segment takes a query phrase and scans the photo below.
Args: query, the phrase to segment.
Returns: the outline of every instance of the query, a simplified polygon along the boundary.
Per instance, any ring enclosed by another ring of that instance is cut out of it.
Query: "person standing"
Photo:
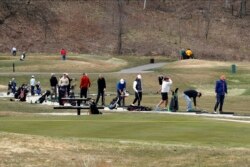
[[[216,81],[215,88],[216,98],[216,102],[214,108],[214,113],[217,113],[217,109],[219,105],[219,113],[222,113],[223,111],[223,107],[225,96],[225,94],[229,93],[227,91],[227,84],[225,75],[221,75],[219,80]]]
[[[13,47],[11,51],[12,55],[15,56],[16,56],[17,51],[16,47]]]
[[[64,73],[62,77],[60,79],[58,84],[59,86],[59,94],[58,98],[59,102],[59,105],[63,105],[63,101],[62,98],[66,96],[67,96],[67,87],[69,83],[69,81],[66,75],[66,73]]]
[[[117,84],[117,93],[118,101],[118,105],[121,106],[121,102],[121,100],[123,104],[122,105],[123,106],[125,106],[125,101],[126,87],[126,83],[124,79],[120,79],[120,80]]]
[[[88,90],[91,85],[91,83],[89,78],[86,73],[83,73],[83,74],[80,80],[80,98],[84,97],[87,98],[87,94]]]
[[[62,60],[66,60],[66,55],[67,53],[65,49],[63,47],[60,52],[62,59]]]
[[[37,95],[41,95],[42,93],[40,81],[38,81],[35,86],[36,88],[36,93]]]
[[[196,99],[197,97],[201,97],[202,95],[202,93],[200,92],[195,91],[197,90],[186,90],[185,92],[184,90],[184,94],[183,96],[186,101],[187,106],[187,110],[188,112],[192,111],[193,107],[192,109],[192,102],[191,98],[193,98],[193,102],[196,110]]]
[[[11,91],[14,95],[16,92],[16,90],[17,84],[14,77],[13,79],[12,77],[11,84]]]
[[[167,111],[168,101],[168,95],[170,91],[170,88],[172,84],[172,82],[171,78],[167,77],[164,77],[162,81],[162,83],[161,87],[158,92],[160,91],[161,93],[161,100],[156,106],[156,110],[159,110],[161,105],[164,103],[164,106]]]
[[[142,82],[141,80],[142,78],[140,74],[138,74],[134,82],[133,83],[133,89],[135,92],[135,97],[132,104],[134,106],[137,101],[138,101],[138,106],[140,106],[140,103],[142,99]]]
[[[98,91],[96,100],[96,104],[98,104],[98,102],[101,95],[102,104],[104,107],[105,103],[105,97],[106,83],[105,79],[102,74],[99,74],[98,80],[97,81]]]
[[[35,94],[35,89],[36,81],[34,75],[32,75],[30,80],[31,92],[31,96],[34,96]]]
[[[68,78],[69,82],[68,86],[67,87],[67,94],[70,95],[71,81],[73,80],[70,78],[68,73],[66,73],[66,77]]]
[[[54,100],[55,99],[57,99],[57,91],[58,81],[54,73],[51,74],[50,83],[52,95],[51,93],[51,99],[53,99],[53,98],[52,98],[54,94]]]

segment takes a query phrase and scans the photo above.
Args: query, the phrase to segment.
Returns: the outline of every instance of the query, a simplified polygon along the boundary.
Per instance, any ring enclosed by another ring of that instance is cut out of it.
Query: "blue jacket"
[[[226,92],[227,94],[227,85],[226,81],[222,80],[218,80],[216,81],[215,92],[219,95],[225,95]]]
[[[125,84],[121,84],[119,81],[117,84],[117,90],[119,90],[124,91],[126,88],[126,82],[123,83]]]

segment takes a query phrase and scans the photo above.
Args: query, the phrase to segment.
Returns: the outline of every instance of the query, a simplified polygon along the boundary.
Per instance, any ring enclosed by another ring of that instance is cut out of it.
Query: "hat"
[[[124,82],[124,79],[120,79],[120,83],[123,84],[124,84],[125,80]]]
[[[140,74],[138,74],[137,77],[139,79],[141,79],[142,78]]]
[[[30,76],[33,78],[34,78],[34,75]]]

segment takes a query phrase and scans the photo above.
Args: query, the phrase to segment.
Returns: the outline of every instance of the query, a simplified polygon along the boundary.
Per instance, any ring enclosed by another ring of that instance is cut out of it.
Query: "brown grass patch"
[[[28,61],[41,60],[41,63],[31,63],[27,65],[23,66],[20,66],[16,67],[17,72],[18,71],[22,71],[43,72],[81,72],[88,71],[95,72],[99,71],[103,72],[114,71],[117,69],[127,65],[127,62],[123,60],[115,58],[111,58],[107,57],[107,59],[103,60],[99,58],[95,59],[94,57],[88,59],[88,61],[82,58],[78,57],[75,59],[70,59],[65,61],[59,60],[55,60],[55,57],[44,57],[42,63],[42,59],[40,56],[37,60],[34,56]]]
[[[8,87],[4,85],[0,85],[0,89],[7,89]]]
[[[227,67],[231,67],[231,65],[235,64],[237,66],[243,69],[247,69],[246,70],[250,69],[249,63],[245,62],[232,62],[214,61],[205,60],[195,59],[186,59],[188,60],[183,60],[174,62],[169,64],[168,67],[169,68],[188,68],[192,69],[201,68],[210,68]]]
[[[248,148],[223,148],[201,147],[178,145],[171,145],[155,143],[151,143],[118,141],[110,141],[91,139],[81,141],[81,140],[73,138],[63,139],[58,139],[47,137],[7,133],[0,133],[0,166],[4,167],[11,166],[73,166],[109,167],[112,166],[169,166],[233,166],[248,166],[250,151]]]
[[[175,68],[211,68],[221,66],[227,66],[232,64],[228,62],[211,61],[206,60],[192,59],[187,59],[189,60],[185,60],[177,61],[171,64],[170,67]]]

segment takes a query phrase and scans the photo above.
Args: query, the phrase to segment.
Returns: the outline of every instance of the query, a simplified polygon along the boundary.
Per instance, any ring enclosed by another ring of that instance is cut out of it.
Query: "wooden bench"
[[[71,101],[76,101],[76,106],[55,106],[54,109],[76,109],[77,111],[77,115],[80,115],[81,113],[81,109],[90,109],[90,105],[82,106],[81,105],[82,102],[85,101],[83,102],[88,102],[95,99],[90,98],[62,98],[62,100]],[[99,109],[104,109],[104,107],[96,107]]]

